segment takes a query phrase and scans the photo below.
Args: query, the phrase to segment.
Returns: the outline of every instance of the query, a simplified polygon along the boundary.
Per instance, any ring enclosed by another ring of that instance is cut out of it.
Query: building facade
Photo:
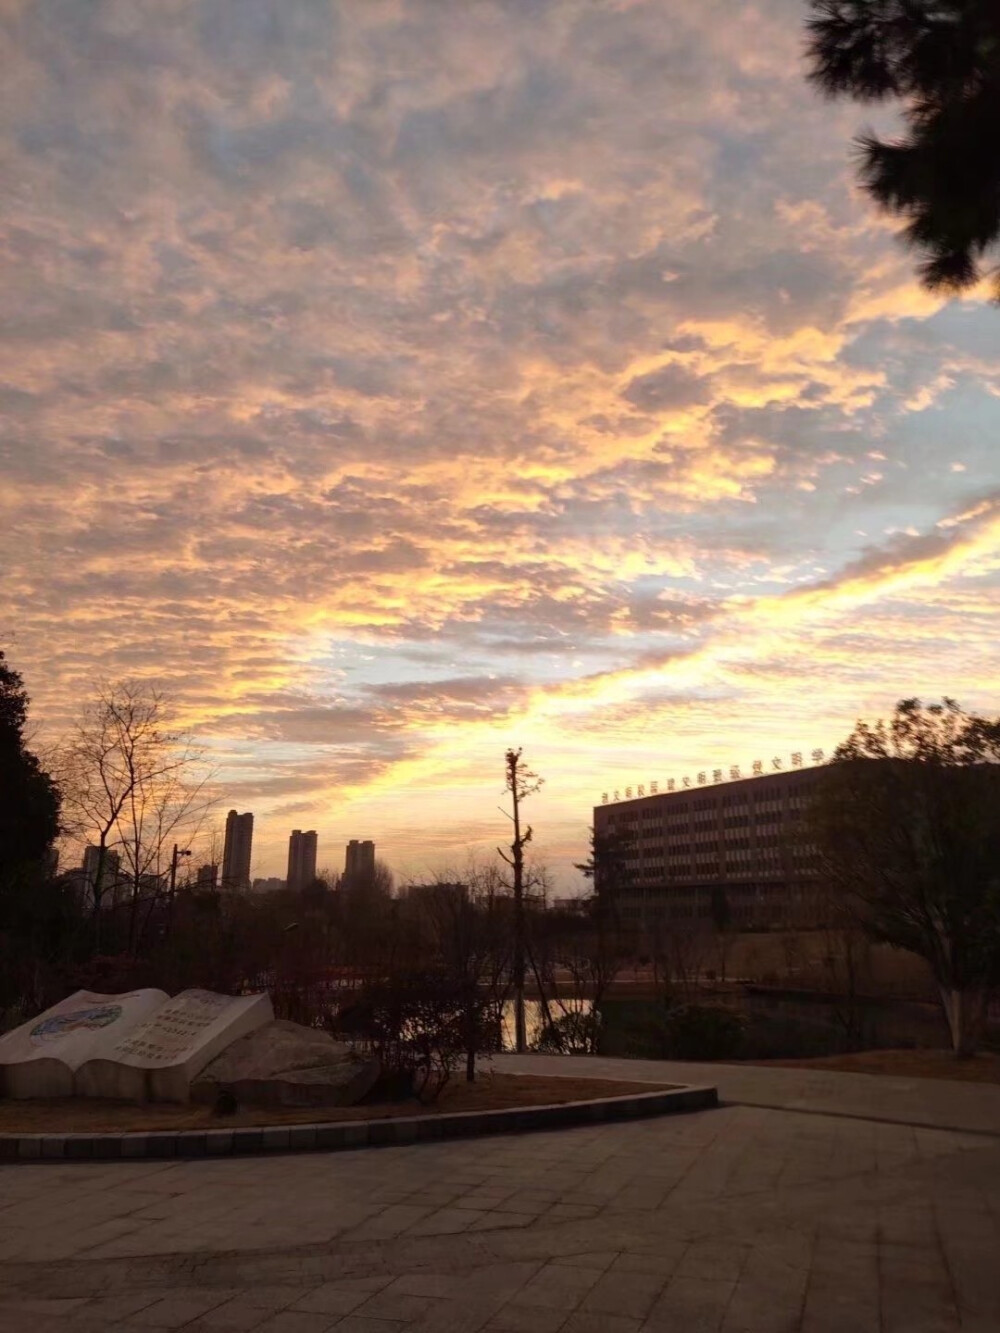
[[[218,865],[208,863],[200,866],[197,871],[196,880],[196,887],[202,891],[215,891],[218,886]]]
[[[241,813],[231,809],[227,814],[222,872],[222,888],[228,890],[243,890],[249,888],[254,816],[251,812]]]
[[[616,899],[624,925],[647,930],[663,919],[711,919],[724,910],[734,928],[759,929],[816,924],[819,914],[817,851],[808,838],[802,821],[818,772],[808,767],[596,806],[594,810],[595,838],[608,841],[618,863],[606,875],[605,887]]]
[[[375,843],[370,840],[359,841],[353,838],[347,845],[345,851],[345,865],[344,878],[350,882],[370,882],[374,880],[375,872]]]
[[[311,885],[316,879],[317,845],[317,834],[315,830],[309,831],[293,830],[290,836],[286,885],[289,890],[300,891]]]
[[[114,907],[125,895],[125,885],[121,867],[121,858],[118,851],[110,847],[105,847],[102,859],[100,846],[87,845],[83,854],[81,872],[83,901],[92,906],[100,901],[102,907]]]

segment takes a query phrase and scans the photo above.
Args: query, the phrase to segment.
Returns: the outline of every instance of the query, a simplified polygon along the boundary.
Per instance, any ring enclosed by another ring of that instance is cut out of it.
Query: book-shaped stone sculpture
[[[80,990],[0,1038],[0,1094],[12,1098],[54,1098],[74,1095],[74,1076],[80,1066],[125,1037],[169,999],[166,993],[157,989],[142,989],[123,994],[109,995]]]
[[[79,991],[0,1039],[0,1092],[10,1098],[47,1098],[80,1095],[136,1101],[188,1101],[191,1080],[231,1043],[274,1019],[268,994],[234,997],[198,989],[185,990],[172,999],[162,990],[146,989],[113,996]]]
[[[271,1000],[266,993],[237,998],[199,989],[189,989],[164,1002],[152,1015],[94,1058],[90,1058],[77,1069],[73,1086],[77,1095],[137,1101],[188,1102],[191,1080],[231,1043],[273,1019]]]

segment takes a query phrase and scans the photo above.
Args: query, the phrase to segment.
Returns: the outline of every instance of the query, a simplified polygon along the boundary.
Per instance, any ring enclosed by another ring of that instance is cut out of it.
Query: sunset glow
[[[546,783],[529,808],[537,852],[568,892],[602,791],[836,745],[860,716],[886,715],[901,696],[955,696],[969,711],[1000,712],[1000,312],[982,294],[949,303],[918,288],[910,259],[853,184],[850,141],[865,119],[856,106],[823,103],[804,81],[801,0],[539,0],[535,3],[434,0],[105,0],[95,3],[0,2],[3,319],[0,329],[0,629],[29,690],[42,741],[55,741],[102,679],[148,678],[162,685],[216,768],[222,806],[255,811],[254,874],[282,874],[290,829],[317,829],[320,866],[340,867],[348,838],[370,838],[399,876],[453,866],[509,837],[502,804],[504,749],[518,745]]]

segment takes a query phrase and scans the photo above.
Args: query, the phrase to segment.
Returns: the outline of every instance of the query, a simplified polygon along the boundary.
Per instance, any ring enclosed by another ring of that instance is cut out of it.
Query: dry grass
[[[673,1085],[581,1078],[502,1074],[483,1070],[472,1085],[457,1077],[448,1084],[435,1102],[424,1104],[414,1099],[391,1103],[376,1103],[344,1108],[246,1109],[227,1116],[215,1115],[211,1108],[198,1105],[141,1105],[92,1099],[14,1101],[0,1099],[0,1133],[117,1133],[133,1131],[227,1129],[232,1127],[332,1122],[520,1107],[619,1096],[662,1089]]]
[[[989,1053],[980,1053],[968,1059],[957,1059],[951,1051],[914,1049],[870,1051],[855,1054],[803,1059],[784,1059],[747,1062],[767,1066],[811,1069],[825,1069],[867,1074],[917,1078],[929,1078],[969,1082],[1000,1084],[1000,1056]]]

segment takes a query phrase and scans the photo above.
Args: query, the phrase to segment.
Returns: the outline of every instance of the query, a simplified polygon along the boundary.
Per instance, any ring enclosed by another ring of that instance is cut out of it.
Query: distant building
[[[286,886],[285,880],[279,877],[258,877],[253,880],[252,885],[252,891],[255,893],[272,892],[284,890]]]
[[[360,841],[353,838],[347,845],[345,851],[345,879],[351,883],[371,883],[375,876],[375,843],[370,840]]]
[[[90,904],[100,903],[102,907],[112,907],[122,895],[123,883],[120,854],[113,848],[105,847],[102,856],[101,847],[89,844],[84,851],[81,870],[84,898]]]
[[[290,836],[287,875],[287,889],[298,892],[310,886],[316,878],[317,844],[317,833],[313,830],[304,832],[294,829]]]
[[[198,868],[196,879],[196,885],[199,890],[214,891],[218,886],[218,866],[214,864],[204,864]]]
[[[560,911],[584,915],[588,912],[590,905],[590,898],[586,896],[565,896],[561,897],[553,897],[548,904],[552,911]]]
[[[412,883],[401,887],[399,897],[429,910],[436,902],[452,900],[460,903],[468,900],[469,890],[466,884],[459,882],[436,881],[428,883]]]
[[[249,812],[240,814],[235,810],[230,810],[227,814],[222,873],[222,889],[241,890],[249,888],[254,815]]]
[[[816,924],[818,855],[801,820],[818,775],[815,769],[804,768],[600,805],[594,808],[594,836],[620,842],[620,861],[606,885],[598,878],[596,890],[609,892],[619,907],[623,924],[648,932],[664,919],[711,919],[722,900],[734,927],[761,928]]]

